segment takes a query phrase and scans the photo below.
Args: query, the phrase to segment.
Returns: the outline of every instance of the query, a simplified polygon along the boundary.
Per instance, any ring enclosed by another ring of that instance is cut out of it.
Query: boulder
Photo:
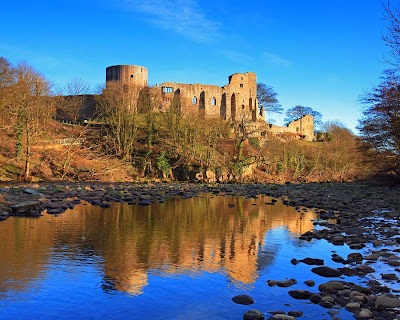
[[[277,285],[278,281],[276,280],[268,280],[267,282],[268,286],[272,287]]]
[[[309,287],[311,287],[315,286],[315,281],[311,280],[307,280],[303,282]]]
[[[388,293],[377,297],[375,301],[375,308],[379,311],[386,310],[384,309],[391,308],[396,308],[400,307],[400,299],[398,296]]]
[[[293,278],[288,280],[282,281],[278,281],[277,284],[278,287],[289,287],[295,284],[297,284],[297,280]]]
[[[310,298],[310,297],[314,294],[306,290],[292,290],[288,292],[291,297],[295,299],[300,299],[305,300]]]
[[[288,320],[296,320],[296,318],[292,316],[283,314],[277,314],[269,318],[270,319]]]
[[[396,274],[381,274],[383,280],[399,280],[399,279]]]
[[[305,314],[304,313],[303,311],[289,311],[288,314],[289,316],[296,317],[301,317]]]
[[[358,265],[356,268],[357,271],[364,273],[371,273],[375,272],[375,269],[369,266],[365,265]]]
[[[315,258],[304,258],[306,259],[299,260],[299,261],[308,265],[324,265],[324,260]]]
[[[359,303],[355,302],[348,302],[350,303],[346,304],[345,308],[346,310],[354,313],[359,311],[361,306]]]
[[[370,319],[374,317],[373,312],[368,309],[363,309],[358,313],[357,318],[358,319]]]
[[[260,311],[253,309],[248,311],[243,314],[243,320],[259,320],[264,319]]]
[[[13,212],[14,213],[18,215],[19,214],[30,213],[35,212],[35,213],[41,210],[41,205],[39,201],[23,201],[16,204],[11,205],[10,207]]]
[[[310,270],[312,271],[312,272],[324,277],[338,277],[342,275],[342,272],[336,269],[325,266],[321,267],[316,267]]]
[[[341,282],[337,281],[330,281],[319,285],[318,289],[322,292],[332,293],[336,293],[338,291],[346,289],[345,285]]]
[[[247,295],[238,295],[234,297],[233,296],[232,301],[238,304],[249,305],[253,304],[254,302],[253,298]]]
[[[309,299],[312,303],[317,303],[321,300],[321,296],[317,294],[312,294]]]

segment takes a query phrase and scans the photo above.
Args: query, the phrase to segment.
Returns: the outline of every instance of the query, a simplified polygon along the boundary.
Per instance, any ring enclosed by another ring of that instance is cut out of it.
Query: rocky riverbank
[[[399,294],[400,260],[400,187],[374,186],[363,184],[353,184],[259,185],[162,184],[158,183],[140,184],[114,183],[84,183],[80,184],[51,184],[6,186],[0,189],[0,220],[4,220],[11,216],[26,216],[39,217],[44,214],[58,215],[84,200],[94,205],[108,207],[114,202],[124,202],[145,206],[157,202],[163,202],[170,197],[190,198],[198,196],[203,193],[211,193],[215,195],[235,195],[253,198],[262,195],[283,199],[284,203],[296,207],[300,213],[303,207],[315,208],[320,218],[314,222],[316,228],[299,236],[304,241],[316,241],[324,239],[337,246],[349,246],[354,252],[346,256],[332,254],[332,261],[342,266],[335,268],[330,267],[331,263],[311,256],[299,261],[295,259],[291,261],[294,266],[300,263],[307,264],[316,277],[325,277],[328,281],[309,291],[296,289],[297,280],[271,279],[266,286],[294,287],[289,291],[288,299],[299,299],[308,301],[327,309],[333,320],[341,319],[338,315],[340,309],[344,308],[357,319],[395,319],[399,318],[400,302]],[[261,319],[269,317],[273,319],[294,319],[302,316],[302,311],[295,310],[287,314],[277,310],[262,314],[255,309],[244,314],[244,319]],[[315,282],[311,278],[306,284],[309,288],[314,288]],[[369,278],[371,274],[375,275],[373,279]],[[384,271],[378,275],[379,269]],[[233,302],[240,303],[236,298]]]

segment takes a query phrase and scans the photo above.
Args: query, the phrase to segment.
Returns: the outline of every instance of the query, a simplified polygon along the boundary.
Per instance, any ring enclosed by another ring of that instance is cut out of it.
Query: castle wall
[[[167,110],[173,102],[179,100],[182,114],[197,114],[198,116],[223,117],[222,111],[222,94],[223,90],[221,87],[213,85],[193,84],[185,84],[170,82],[165,82],[161,84],[162,104],[162,110]]]
[[[161,84],[162,98],[162,109],[168,109],[178,94],[182,108],[182,112],[186,114],[190,113],[197,112],[199,116],[208,117],[220,117],[224,119],[238,119],[244,116],[249,118],[253,121],[264,120],[263,116],[258,113],[257,86],[256,74],[248,72],[243,74],[239,73],[230,76],[228,85],[221,87],[213,85],[195,84],[184,84],[172,82],[165,82]]]

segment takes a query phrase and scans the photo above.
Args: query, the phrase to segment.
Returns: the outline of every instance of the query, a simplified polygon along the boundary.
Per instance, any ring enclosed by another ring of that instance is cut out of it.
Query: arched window
[[[195,95],[192,100],[192,104],[195,104],[193,105],[197,104],[197,98]]]
[[[214,106],[216,105],[216,99],[214,96],[211,100],[211,105]]]

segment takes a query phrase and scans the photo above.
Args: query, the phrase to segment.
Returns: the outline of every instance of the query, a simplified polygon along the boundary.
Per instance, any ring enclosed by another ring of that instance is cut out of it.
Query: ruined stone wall
[[[227,120],[230,119],[236,120],[242,117],[247,117],[253,121],[264,120],[264,114],[258,113],[257,88],[257,83],[256,74],[248,72],[243,74],[239,73],[230,76],[228,85],[221,87],[213,85],[195,84],[184,84],[172,82],[165,82],[160,85],[162,93],[163,110],[169,108],[172,102],[179,96],[182,109],[181,111],[185,114],[196,113],[200,116],[207,117],[220,117]]]
[[[270,132],[276,135],[281,134],[292,134],[297,136],[300,138],[310,141],[314,140],[314,119],[312,115],[305,115],[305,116],[295,121],[290,122],[287,126],[282,126],[268,125]]]
[[[295,132],[301,134],[299,135],[312,136],[314,135],[314,119],[312,115],[305,115],[305,116],[295,121],[293,121],[288,124],[288,128],[295,131]]]
[[[180,103],[181,108],[180,110],[182,114],[191,114],[206,117],[220,117],[224,118],[225,115],[222,112],[222,100],[223,90],[221,87],[213,85],[193,84],[185,84],[170,82],[161,83],[162,101],[162,110],[168,109],[175,101]]]

